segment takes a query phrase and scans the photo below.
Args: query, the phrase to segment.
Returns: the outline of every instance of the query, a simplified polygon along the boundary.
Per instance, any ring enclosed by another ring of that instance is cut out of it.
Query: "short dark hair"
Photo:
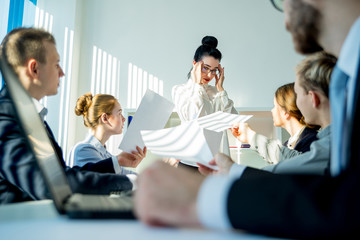
[[[44,45],[44,41],[47,41],[51,43],[56,44],[55,39],[52,34],[46,31],[41,29],[31,28],[16,28],[8,33],[3,40],[0,47],[0,57],[6,59],[7,61],[15,71],[20,66],[24,66],[29,59],[34,59],[42,63],[46,63],[46,50]]]

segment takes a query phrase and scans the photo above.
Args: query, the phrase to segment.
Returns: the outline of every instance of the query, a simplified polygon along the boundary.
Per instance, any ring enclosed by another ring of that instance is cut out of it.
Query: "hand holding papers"
[[[141,101],[139,106],[133,118],[131,123],[124,136],[122,141],[118,148],[126,152],[130,152],[136,150],[136,145],[143,149],[145,146],[139,130],[152,130],[159,129],[163,129],[170,116],[174,107],[174,104],[163,97],[150,90],[147,90]]]
[[[239,122],[244,122],[253,116],[249,115],[238,115],[221,112],[217,112],[194,120],[190,122],[184,123],[177,127],[159,130],[149,131],[141,131],[141,134],[147,147],[152,153],[162,157],[174,157],[189,165],[196,165],[197,162],[213,169],[217,169],[217,167],[209,164],[208,163],[219,150],[222,135],[222,131],[232,126],[232,124]]]

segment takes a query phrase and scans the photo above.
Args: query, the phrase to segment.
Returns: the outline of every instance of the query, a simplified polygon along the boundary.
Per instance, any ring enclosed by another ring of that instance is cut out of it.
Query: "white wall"
[[[192,65],[193,54],[200,43],[203,36],[212,35],[218,38],[219,43],[218,47],[223,54],[222,64],[225,68],[225,88],[237,107],[241,109],[271,109],[274,91],[282,84],[294,81],[294,67],[301,57],[294,52],[290,34],[285,31],[282,14],[274,9],[269,0],[225,0],[221,1],[211,0],[206,1],[192,0],[173,1],[167,0],[85,0],[69,1],[39,0],[39,5],[52,12],[56,18],[55,24],[61,28],[66,25],[75,31],[74,50],[78,52],[74,59],[73,68],[78,71],[72,74],[74,82],[72,88],[70,106],[71,113],[77,97],[91,90],[93,48],[95,46],[118,60],[120,67],[117,72],[119,81],[121,87],[118,93],[120,102],[124,108],[128,105],[127,101],[128,65],[132,63],[148,73],[153,75],[164,82],[163,93],[166,98],[171,99],[171,90],[172,86],[186,81],[186,76]],[[70,115],[70,125],[69,146],[83,138],[86,130],[83,126],[81,118]],[[59,43],[65,37],[55,34]],[[61,42],[58,47],[61,54]],[[50,118],[55,122],[57,117]]]
[[[192,0],[174,1],[165,0],[99,1],[89,0],[84,6],[84,45],[82,55],[82,64],[81,79],[90,79],[89,61],[91,58],[92,46],[95,45],[121,60],[122,70],[121,80],[126,90],[127,71],[127,64],[131,62],[164,80],[164,96],[170,98],[172,86],[186,81],[186,75],[191,67],[193,55],[203,36],[208,35],[215,35],[219,41],[219,48],[224,56],[222,63],[226,70],[226,78],[225,87],[237,107],[268,107],[272,105],[273,92],[280,84],[289,82],[294,80],[293,67],[300,58],[294,52],[290,36],[285,30],[283,22],[283,15],[275,10],[268,0],[229,0],[221,1],[209,0],[205,2]],[[126,100],[125,90],[121,102],[125,104]],[[81,88],[86,90],[86,84]]]

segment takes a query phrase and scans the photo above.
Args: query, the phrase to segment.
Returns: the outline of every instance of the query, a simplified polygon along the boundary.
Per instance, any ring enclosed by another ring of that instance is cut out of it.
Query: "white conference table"
[[[245,232],[225,231],[216,231],[192,229],[169,228],[151,227],[147,226],[136,220],[103,220],[95,220],[91,219],[87,220],[74,220],[58,214],[51,200],[45,200],[33,202],[11,204],[0,206],[0,237],[2,240],[15,239],[35,239],[39,240],[46,239],[54,239],[69,240],[74,239],[78,240],[83,239],[89,240],[96,239],[141,239],[145,240],[154,239],[169,239],[173,240],[182,239],[210,240],[215,239],[274,239],[263,236],[250,234]]]

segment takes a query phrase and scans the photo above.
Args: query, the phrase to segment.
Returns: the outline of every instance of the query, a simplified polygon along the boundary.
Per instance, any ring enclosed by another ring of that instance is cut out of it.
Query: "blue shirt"
[[[340,53],[337,63],[336,67],[340,69],[343,72],[349,77],[346,88],[348,93],[347,98],[346,108],[345,122],[351,122],[353,118],[355,93],[355,89],[357,73],[358,69],[357,70],[360,48],[360,16],[355,22],[351,28],[345,40]],[[340,173],[344,169],[346,164],[345,160],[338,165],[333,160],[331,163],[331,172],[334,176]],[[339,146],[332,146],[332,155],[334,156]],[[332,126],[335,127],[335,125]]]
[[[69,159],[70,167],[75,166],[83,166],[88,163],[95,163],[105,159],[112,158],[115,173],[124,175],[129,174],[137,174],[134,172],[126,169],[122,167],[118,164],[117,156],[114,156],[109,152],[105,148],[98,139],[91,134],[89,134],[84,141],[77,143],[71,150],[69,155]]]

